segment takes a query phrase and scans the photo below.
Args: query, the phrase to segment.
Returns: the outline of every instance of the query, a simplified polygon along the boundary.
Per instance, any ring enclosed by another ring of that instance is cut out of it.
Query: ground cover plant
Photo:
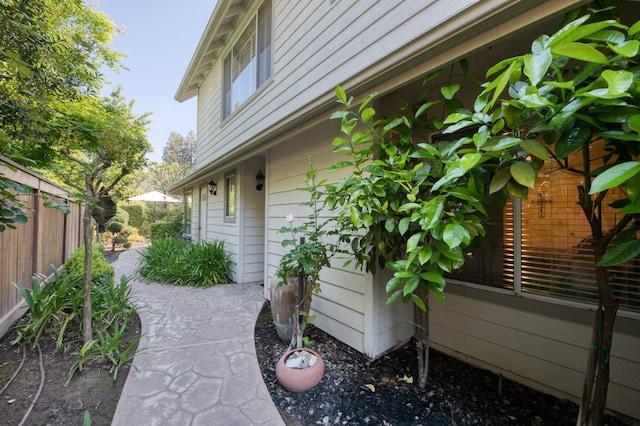
[[[139,342],[139,324],[131,298],[131,289],[128,278],[122,277],[114,283],[114,269],[104,258],[101,244],[95,244],[91,282],[92,302],[92,327],[95,331],[95,338],[87,343],[83,342],[83,312],[84,248],[79,248],[64,265],[62,273],[54,272],[52,279],[40,276],[34,278],[30,289],[14,283],[24,298],[29,309],[22,319],[17,322],[9,334],[2,339],[4,362],[9,367],[0,374],[2,389],[8,396],[10,417],[26,420],[38,402],[41,392],[47,396],[48,404],[41,404],[34,410],[39,413],[28,421],[48,423],[53,419],[59,419],[62,424],[69,424],[70,419],[81,418],[73,412],[98,413],[112,415],[118,400],[109,396],[111,387],[120,391]],[[96,406],[86,407],[80,402],[81,409],[70,410],[59,407],[73,403],[63,395],[76,395],[78,402],[84,398],[83,392],[94,392],[99,406],[101,398],[110,398],[104,411]],[[30,396],[18,400],[9,395],[21,394],[19,389],[25,386]],[[36,393],[30,384],[39,380],[41,382]],[[78,373],[84,372],[89,365],[92,371],[78,378]],[[54,372],[48,376],[44,373],[49,367]],[[63,390],[68,385],[74,389]],[[109,371],[106,375],[101,370]]]
[[[163,238],[154,241],[151,245],[141,250],[138,266],[140,275],[146,279],[160,282],[197,287],[209,287],[217,284],[232,282],[229,273],[231,262],[229,254],[224,250],[224,242],[220,241],[209,242],[205,241],[196,244],[176,238]]]
[[[44,277],[33,277],[31,290],[14,283],[30,308],[23,318],[15,327],[17,337],[14,343],[37,347],[43,338],[53,338],[56,343],[56,351],[68,352],[72,344],[82,339],[83,323],[83,281],[84,249],[81,247],[73,253],[60,274],[54,271],[54,279],[50,282]],[[114,269],[104,258],[101,244],[95,244],[93,264],[91,281],[92,303],[92,314],[91,323],[99,338],[85,342],[77,353],[77,360],[69,373],[68,382],[76,371],[81,371],[84,364],[90,360],[101,359],[107,364],[115,380],[119,369],[133,358],[138,341],[123,347],[121,343],[124,331],[136,311],[131,300],[131,289],[128,284],[128,278],[123,276],[116,285],[114,281]]]

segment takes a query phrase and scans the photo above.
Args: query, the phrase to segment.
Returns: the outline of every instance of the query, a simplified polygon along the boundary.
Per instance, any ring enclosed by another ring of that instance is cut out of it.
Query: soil
[[[436,351],[430,350],[429,382],[423,391],[417,385],[417,360],[415,346],[409,343],[373,361],[353,349],[311,325],[305,334],[312,342],[309,347],[322,356],[325,367],[325,373],[320,383],[309,391],[298,393],[287,392],[276,382],[275,369],[276,362],[286,351],[288,344],[278,339],[267,302],[256,324],[255,339],[258,358],[264,379],[271,396],[287,425],[532,425],[575,425],[578,409],[577,404],[537,392],[515,382],[500,377],[488,371],[475,368]],[[605,424],[612,426],[629,424],[622,419],[607,416]]]
[[[75,354],[81,347],[82,342],[73,342],[64,352],[55,350],[55,341],[51,338],[41,339],[40,347],[42,355],[42,363],[39,362],[39,354],[37,349],[29,347],[22,348],[12,344],[16,336],[14,332],[9,332],[0,341],[0,425],[19,425],[32,404],[35,403],[24,424],[29,425],[83,425],[84,413],[88,410],[93,426],[110,425],[130,367],[127,365],[120,369],[115,381],[104,363],[91,363],[74,375],[69,384],[65,386],[70,367],[77,358]],[[130,342],[139,336],[140,326],[139,319],[135,315],[126,330],[124,340]],[[15,371],[17,374],[11,383],[3,389]],[[19,368],[24,355],[26,361]],[[41,373],[41,366],[44,373],[44,378]],[[41,380],[43,388],[40,392]]]
[[[22,422],[26,425],[83,425],[85,412],[89,413],[93,426],[110,425],[129,370],[131,365],[125,365],[118,373],[115,381],[104,363],[93,362],[86,365],[81,372],[77,372],[69,383],[65,385],[70,368],[77,358],[76,354],[82,345],[82,341],[76,341],[69,344],[65,351],[56,351],[54,338],[42,338],[39,346],[42,354],[42,362],[39,362],[39,353],[36,348],[26,347],[24,349],[12,343],[16,338],[15,332],[11,331],[0,339],[0,425],[18,425]],[[123,339],[127,344],[140,336],[140,322],[135,314],[125,331]],[[121,252],[105,252],[106,259],[112,263]],[[14,373],[16,377],[7,385]],[[32,405],[30,414],[26,415]]]

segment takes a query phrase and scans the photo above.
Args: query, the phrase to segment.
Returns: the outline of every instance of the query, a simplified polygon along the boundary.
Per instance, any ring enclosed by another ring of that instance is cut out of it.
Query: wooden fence
[[[75,249],[82,245],[83,238],[82,225],[82,215],[85,208],[69,199],[69,195],[65,190],[40,176],[0,156],[0,173],[6,178],[33,188],[32,194],[21,196],[27,205],[28,219],[26,224],[17,225],[16,230],[8,229],[0,233],[0,337],[4,335],[13,322],[23,314],[26,308],[19,293],[12,282],[18,283],[24,287],[31,288],[31,279],[34,274],[41,274],[49,276],[53,272],[52,267],[59,268]],[[43,195],[57,198],[57,202],[66,202],[70,208],[70,213],[64,214],[55,209],[44,207]],[[16,170],[11,170],[6,164],[13,166]]]

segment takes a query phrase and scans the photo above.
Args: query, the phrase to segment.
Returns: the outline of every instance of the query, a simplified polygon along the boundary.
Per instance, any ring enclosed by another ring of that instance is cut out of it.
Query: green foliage
[[[179,238],[180,234],[176,234],[172,223],[168,222],[156,222],[149,225],[150,239],[152,243],[157,241],[161,239],[170,238]]]
[[[182,235],[183,229],[184,212],[180,209],[174,209],[166,218],[170,220],[166,222],[157,222],[149,224],[150,236],[150,240],[153,242],[160,239],[169,238],[179,239]]]
[[[70,322],[76,320],[82,305],[82,275],[59,275],[54,267],[54,281],[45,285],[46,277],[35,275],[32,279],[31,289],[23,287],[16,283],[12,283],[18,290],[29,308],[25,321],[17,326],[18,336],[15,343],[30,344],[35,347],[43,336],[54,335],[58,348],[62,347],[64,334]]]
[[[57,347],[61,348],[64,344],[65,333],[72,329],[78,330],[82,316],[83,294],[82,288],[83,280],[83,274],[74,269],[78,261],[75,257],[70,268],[66,262],[64,266],[64,273],[59,275],[54,268],[54,277],[53,281],[44,285],[47,281],[45,276],[33,276],[31,290],[14,283],[30,309],[26,315],[27,321],[17,326],[18,334],[17,343],[37,345],[42,336],[53,335],[56,339]],[[104,269],[92,277],[92,321],[100,329],[107,329],[113,324],[125,324],[135,312],[130,301],[131,291],[127,279],[123,278],[118,285],[114,285],[112,266],[107,264],[108,268]],[[99,256],[103,257],[100,251]]]
[[[46,164],[53,158],[51,148],[46,139],[52,111],[51,103],[57,100],[74,98],[80,94],[94,92],[102,86],[102,74],[95,72],[104,65],[114,68],[121,55],[110,50],[111,39],[115,32],[114,26],[105,14],[97,11],[80,0],[33,0],[27,1],[7,0],[0,3],[0,87],[0,153],[23,165]],[[21,187],[17,187],[0,173],[0,232],[26,221],[25,205],[15,194],[30,192]]]
[[[310,200],[300,205],[310,207],[310,212],[302,226],[293,227],[294,215],[287,215],[286,219],[289,225],[281,228],[278,233],[290,234],[291,238],[282,241],[282,246],[290,250],[281,258],[276,275],[282,279],[280,285],[286,285],[288,278],[303,274],[312,282],[317,284],[320,271],[324,267],[328,267],[330,258],[339,251],[339,245],[328,241],[328,237],[332,235],[338,235],[338,232],[330,227],[333,218],[324,221],[320,219],[320,214],[324,200],[324,193],[320,188],[326,181],[316,182],[317,171],[313,167],[310,159],[310,166],[307,172],[304,188],[297,188],[309,193]]]
[[[147,219],[149,215],[149,210],[145,203],[141,203],[139,204],[133,204],[122,207],[119,206],[119,210],[118,211],[122,210],[126,211],[129,215],[129,225],[136,228],[141,229],[144,223]]]
[[[640,249],[638,214],[640,210],[640,164],[637,160],[640,152],[640,21],[626,27],[619,19],[603,19],[596,15],[584,15],[572,20],[554,34],[540,36],[532,44],[530,53],[505,60],[491,68],[486,75],[493,78],[482,84],[483,90],[476,100],[473,111],[468,111],[450,120],[453,129],[474,126],[479,128],[473,137],[474,150],[481,156],[481,164],[493,165],[492,191],[506,196],[525,197],[537,174],[537,165],[548,158],[561,169],[580,175],[583,183],[577,188],[576,198],[590,227],[599,300],[583,388],[578,424],[601,424],[604,415],[609,374],[609,358],[615,318],[618,307],[614,285],[609,282],[608,267],[626,262],[638,256]],[[608,225],[603,218],[603,209],[616,209],[614,225]],[[606,195],[615,188],[624,196],[607,206]]]
[[[109,220],[111,221],[107,222],[106,227],[107,231],[111,232],[112,233],[118,233],[122,231],[124,229],[125,225],[121,222],[113,221]]]
[[[482,159],[473,151],[458,150],[466,141],[459,144],[444,142],[430,143],[427,134],[443,124],[436,115],[427,115],[434,106],[441,106],[450,111],[458,105],[451,98],[456,91],[455,87],[446,86],[439,92],[447,95],[445,99],[426,98],[414,114],[409,113],[384,119],[375,119],[376,112],[372,106],[376,93],[366,97],[361,105],[355,106],[340,87],[335,90],[338,101],[345,108],[331,117],[340,120],[342,135],[334,140],[334,151],[346,154],[348,159],[334,164],[331,169],[349,168],[354,171],[334,185],[327,186],[327,204],[336,214],[340,236],[349,238],[351,250],[358,264],[374,274],[379,267],[385,266],[395,272],[385,288],[391,293],[388,304],[400,298],[411,302],[426,310],[425,302],[418,292],[431,292],[442,300],[444,296],[444,274],[460,268],[464,262],[464,249],[474,238],[485,235],[480,216],[486,214],[482,202],[486,200],[485,182],[476,167]]]
[[[27,222],[27,215],[25,211],[26,205],[24,201],[20,198],[20,194],[29,194],[32,192],[31,188],[17,183],[5,178],[0,172],[0,232],[10,229],[15,229],[17,224],[23,224]],[[14,170],[9,164],[3,163],[1,164],[7,167]]]
[[[36,0],[24,1],[8,0],[0,3],[0,45],[4,47],[0,52],[0,74],[2,78],[0,85],[0,118],[0,155],[6,155],[22,163],[26,159],[45,162],[50,159],[43,138],[47,132],[47,122],[51,112],[49,102],[59,99],[73,98],[79,94],[91,92],[101,87],[103,76],[95,71],[104,65],[114,68],[121,55],[110,50],[111,39],[115,34],[115,28],[108,16],[79,0]]]
[[[125,210],[118,208],[115,215],[109,220],[112,222],[116,222],[120,223],[125,226],[129,224],[129,217],[130,219],[129,213]]]
[[[133,227],[128,226],[129,218],[129,214],[124,210],[118,209],[114,217],[110,218],[105,225],[106,229],[108,233],[107,237],[111,239],[112,251],[114,251],[118,245],[124,245],[128,242],[128,238],[133,232]]]
[[[93,243],[92,250],[92,257],[91,280],[93,282],[100,280],[107,279],[114,280],[114,268],[108,263],[104,257],[104,247],[99,243]],[[63,276],[84,277],[84,264],[85,256],[84,247],[82,246],[73,252],[64,265]]]
[[[640,226],[632,223],[632,217],[640,212],[640,163],[637,159],[640,155],[640,78],[637,70],[640,60],[640,22],[629,27],[614,19],[599,20],[598,16],[584,15],[568,23],[554,34],[541,36],[534,41],[530,53],[502,61],[486,73],[495,79],[483,83],[484,90],[476,99],[474,111],[461,112],[447,121],[452,125],[445,132],[472,126],[479,127],[473,138],[474,149],[480,156],[480,163],[492,174],[491,193],[524,198],[535,183],[540,162],[550,159],[560,168],[582,175],[584,184],[575,195],[594,231],[594,244],[606,247],[625,227],[640,230]],[[599,266],[611,266],[628,261],[640,250],[640,243],[635,232],[629,232],[624,241],[617,239],[616,253],[608,254]],[[607,193],[614,188],[622,189],[627,197],[611,205],[620,212],[618,221],[612,229],[602,229],[603,223],[597,219]],[[601,160],[590,153],[600,144],[606,154]],[[622,247],[628,255],[621,257]]]
[[[51,105],[54,112],[49,122],[48,140],[53,151],[51,160],[43,169],[56,170],[55,176],[47,175],[61,184],[74,190],[76,198],[92,206],[98,199],[109,196],[116,190],[124,177],[145,166],[147,162],[145,155],[151,148],[146,136],[148,122],[148,114],[136,115],[133,110],[133,102],[127,102],[118,90],[105,97],[89,96],[59,101]]]
[[[152,187],[157,190],[164,193],[168,193],[170,187],[193,172],[193,166],[175,161],[173,162],[163,162],[150,164],[148,168],[148,179]]]
[[[340,87],[336,91],[337,101],[346,108],[332,116],[341,120],[342,137],[334,139],[335,151],[346,153],[350,159],[334,164],[334,169],[348,167],[356,171],[328,189],[330,207],[337,212],[340,231],[352,234],[352,250],[358,262],[374,273],[376,261],[394,271],[394,276],[387,284],[391,301],[401,298],[425,309],[418,292],[428,290],[442,298],[445,281],[442,273],[455,270],[464,263],[463,248],[485,233],[479,218],[485,214],[482,204],[490,193],[500,205],[509,197],[527,198],[529,189],[534,187],[543,161],[551,161],[559,168],[581,176],[583,184],[577,188],[576,198],[590,227],[599,299],[578,424],[602,423],[609,375],[609,354],[618,302],[606,268],[636,258],[640,252],[638,215],[640,211],[640,50],[640,21],[628,27],[617,20],[584,15],[570,21],[554,34],[541,36],[532,43],[531,53],[503,60],[489,69],[471,110],[451,102],[458,88],[449,86],[440,90],[445,100],[426,102],[413,113],[374,121],[375,111],[370,105],[375,95],[368,96],[357,108]],[[618,188],[624,197],[608,205],[616,211],[615,224],[606,230],[602,214],[607,193]],[[450,136],[451,142],[430,142],[418,132],[426,122]],[[442,101],[448,115],[442,120],[425,116],[429,109]]]
[[[59,276],[54,269],[54,281],[43,285],[46,281],[46,277],[34,277],[31,290],[14,283],[30,309],[25,316],[26,320],[16,324],[17,336],[16,343],[36,346],[41,338],[48,337],[54,338],[58,349],[66,348],[69,343],[78,340],[82,333],[83,275],[66,273]],[[92,325],[97,328],[99,338],[85,343],[77,354],[78,358],[72,366],[68,375],[67,384],[76,371],[80,371],[89,359],[103,359],[109,364],[109,369],[115,380],[120,368],[131,360],[135,354],[139,337],[132,342],[124,342],[122,338],[125,328],[135,313],[135,309],[131,301],[131,289],[128,278],[123,276],[118,284],[114,284],[113,277],[108,274],[99,274],[92,283]]]
[[[80,372],[89,361],[94,360],[104,360],[107,364],[114,381],[116,381],[121,368],[131,362],[138,351],[137,347],[141,336],[136,337],[133,341],[127,342],[123,339],[126,326],[121,326],[115,323],[111,330],[98,330],[97,334],[98,338],[85,343],[77,353],[77,360],[73,362],[67,375],[65,386],[69,384],[76,372]]]
[[[304,188],[297,188],[309,193],[309,201],[300,204],[309,207],[310,211],[305,222],[301,226],[293,227],[294,216],[290,214],[285,217],[290,226],[283,226],[278,232],[288,234],[292,238],[283,240],[282,246],[290,250],[281,257],[276,275],[281,279],[278,286],[287,285],[293,277],[302,288],[298,293],[295,309],[292,340],[290,346],[291,350],[294,346],[301,349],[305,343],[303,334],[307,324],[313,319],[309,314],[313,292],[320,292],[319,274],[323,267],[330,267],[330,260],[339,250],[340,244],[343,240],[337,229],[331,227],[332,218],[321,220],[320,215],[325,202],[325,194],[321,189],[325,181],[316,182],[317,172],[309,158],[310,167],[307,172]],[[337,243],[331,242],[332,237]]]
[[[220,241],[212,242],[201,242],[196,244],[173,238],[164,238],[162,239],[154,240],[152,244],[141,252],[139,260],[139,271],[140,275],[150,280],[181,285],[197,287],[209,287],[219,283],[230,283],[229,269],[231,264],[229,255],[224,249],[224,242]]]
[[[163,154],[162,158],[163,162],[158,165],[162,167],[176,165],[181,166],[183,172],[193,170],[195,167],[196,149],[196,137],[194,132],[190,131],[185,137],[174,131],[169,134],[169,138],[163,150]],[[166,187],[164,191],[160,188],[161,192],[166,192]]]

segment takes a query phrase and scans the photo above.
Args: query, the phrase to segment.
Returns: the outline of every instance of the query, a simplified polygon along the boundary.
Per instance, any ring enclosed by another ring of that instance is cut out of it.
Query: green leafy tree
[[[51,103],[63,99],[70,99],[84,93],[91,92],[102,86],[102,75],[95,71],[104,65],[114,68],[121,55],[111,50],[109,46],[115,31],[113,24],[106,15],[93,9],[81,0],[8,0],[0,2],[0,108],[0,154],[25,165],[44,164],[53,158],[46,137],[48,130],[47,123],[52,113]],[[0,231],[26,221],[25,206],[16,194],[31,192],[29,188],[22,186],[17,187],[0,174]]]
[[[51,147],[56,148],[55,164],[65,183],[74,190],[77,199],[86,206],[83,218],[85,255],[84,300],[83,329],[85,344],[92,339],[91,316],[91,259],[93,226],[92,216],[102,198],[108,197],[117,189],[123,178],[135,170],[143,168],[146,164],[145,155],[151,148],[146,136],[148,122],[147,115],[135,116],[132,103],[126,103],[124,99],[117,91],[110,96],[103,98],[85,96],[75,100],[63,101],[56,104],[50,127]]]
[[[640,56],[640,21],[629,27],[614,19],[601,20],[598,16],[586,15],[572,21],[551,36],[544,35],[533,41],[531,53],[502,61],[486,73],[494,79],[488,81],[475,103],[474,110],[450,117],[448,121],[453,124],[449,131],[470,126],[480,126],[471,141],[483,164],[494,164],[490,192],[526,198],[528,190],[535,185],[540,162],[550,160],[558,167],[581,176],[583,183],[577,188],[576,199],[590,227],[598,295],[598,306],[595,317],[578,424],[602,424],[609,381],[609,356],[613,335],[613,328],[619,303],[609,267],[628,261],[640,255],[639,225],[640,211],[640,78],[637,72]],[[603,216],[605,209],[615,209],[618,213],[614,224],[607,224]],[[608,196],[616,187],[623,196],[615,201]]]
[[[186,167],[191,170],[195,167],[196,149],[196,139],[195,134],[192,130],[185,137],[174,131],[169,134],[169,138],[163,150],[162,160],[166,163],[171,164],[177,163]]]
[[[341,136],[334,140],[335,151],[347,154],[347,159],[332,165],[331,170],[347,168],[353,171],[336,184],[327,186],[327,205],[336,213],[339,232],[343,239],[350,240],[351,252],[358,265],[373,273],[384,266],[394,272],[394,276],[385,286],[390,294],[388,304],[400,299],[414,303],[420,387],[425,388],[428,373],[429,335],[428,312],[429,292],[443,300],[445,283],[444,274],[460,268],[464,263],[464,249],[475,238],[486,233],[479,217],[487,214],[482,203],[485,197],[483,177],[475,167],[479,162],[481,155],[472,151],[460,157],[454,146],[429,144],[428,133],[442,124],[441,117],[433,113],[434,107],[457,108],[458,104],[453,97],[460,86],[446,86],[441,89],[441,95],[431,94],[416,111],[376,120],[376,112],[371,105],[376,95],[370,95],[357,108],[339,86],[336,91],[338,102],[346,108],[332,116],[341,120]],[[427,82],[437,75],[432,74]]]
[[[166,194],[173,185],[190,174],[193,170],[191,167],[177,162],[167,163],[169,162],[162,162],[158,163],[152,163],[147,170],[147,184],[151,190],[156,190]]]
[[[559,168],[581,176],[583,183],[576,190],[576,199],[590,228],[598,299],[578,421],[579,425],[602,424],[609,380],[609,360],[615,319],[619,304],[609,268],[637,257],[640,252],[640,242],[637,238],[640,215],[640,83],[637,72],[640,46],[640,21],[628,27],[617,20],[586,15],[573,20],[551,36],[544,35],[533,41],[531,53],[501,61],[487,71],[492,78],[481,85],[482,90],[471,109],[455,108],[444,120],[444,133],[452,134],[467,129],[470,136],[452,137],[454,141],[429,144],[413,140],[416,120],[433,104],[427,102],[412,116],[401,116],[373,122],[375,111],[368,106],[369,98],[356,110],[339,89],[338,100],[348,109],[335,115],[342,120],[342,131],[348,136],[335,140],[336,150],[349,152],[353,160],[335,166],[356,167],[354,175],[341,180],[335,188],[334,207],[344,209],[339,222],[343,228],[358,231],[353,239],[353,250],[358,261],[370,264],[381,257],[395,273],[387,285],[392,300],[401,297],[424,309],[425,290],[441,296],[444,283],[442,274],[459,266],[465,259],[458,250],[472,238],[483,234],[482,225],[471,216],[484,212],[480,203],[489,195],[500,204],[510,197],[527,198],[529,188],[534,188],[542,162],[551,161]],[[602,219],[605,209],[613,209],[618,213],[613,224]],[[441,90],[445,99],[451,99],[458,87],[450,86]],[[608,196],[614,188],[622,195],[613,200]],[[425,178],[427,185],[417,186]]]

